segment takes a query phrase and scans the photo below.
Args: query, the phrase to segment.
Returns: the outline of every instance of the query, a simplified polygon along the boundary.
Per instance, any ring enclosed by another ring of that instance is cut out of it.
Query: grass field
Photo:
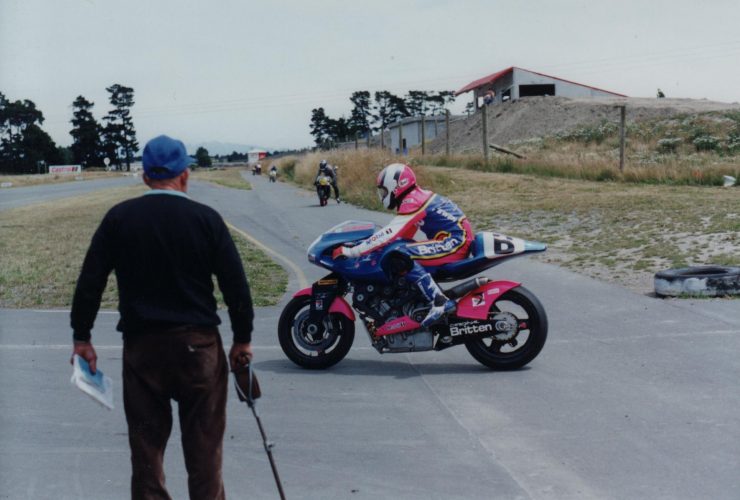
[[[740,188],[627,182],[601,182],[550,176],[538,176],[419,165],[414,167],[421,185],[447,196],[457,202],[470,218],[476,230],[493,230],[529,239],[548,242],[549,251],[536,258],[560,265],[602,280],[617,283],[642,293],[651,293],[654,272],[667,268],[706,264],[740,265]],[[282,159],[279,165],[287,177],[309,188],[321,157],[340,165],[339,182],[343,198],[371,209],[381,210],[374,188],[375,177],[384,164],[405,160],[374,150],[320,154]]]
[[[78,175],[62,175],[56,174],[52,175],[48,174],[34,175],[0,175],[0,184],[9,183],[13,185],[4,189],[11,189],[17,187],[21,187],[45,184],[50,184],[88,180],[112,178],[117,178],[127,174],[120,172],[90,171],[86,171]]]
[[[107,190],[80,197],[7,210],[0,213],[0,307],[21,308],[35,307],[44,308],[69,307],[80,268],[92,235],[106,211],[117,202],[146,192],[147,187],[141,186]],[[259,306],[275,304],[282,296],[287,286],[287,273],[257,248],[237,234],[233,234],[249,280],[255,305]],[[102,308],[114,308],[117,303],[115,276],[111,275],[103,297]]]
[[[199,168],[192,171],[191,175],[193,179],[210,182],[216,184],[226,187],[238,189],[251,190],[252,188],[251,184],[242,177],[241,172],[245,171],[245,168],[230,167],[226,168],[203,169]]]

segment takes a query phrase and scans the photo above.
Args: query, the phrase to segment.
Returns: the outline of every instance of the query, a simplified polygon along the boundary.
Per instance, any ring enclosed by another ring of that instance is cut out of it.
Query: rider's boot
[[[428,273],[416,282],[423,295],[429,301],[430,309],[426,317],[422,320],[421,325],[426,328],[439,320],[444,315],[456,309],[456,303],[445,296],[443,292],[430,275]]]

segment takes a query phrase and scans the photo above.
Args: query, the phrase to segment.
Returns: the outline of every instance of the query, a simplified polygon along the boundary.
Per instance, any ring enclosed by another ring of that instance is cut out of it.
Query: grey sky
[[[109,109],[105,87],[117,82],[135,88],[134,121],[140,143],[163,132],[192,144],[208,140],[262,145],[271,149],[312,145],[308,127],[311,108],[323,106],[331,117],[350,114],[349,95],[356,90],[390,90],[400,95],[409,90],[456,90],[473,80],[513,65],[633,96],[654,96],[658,86],[670,97],[704,98],[729,102],[740,101],[740,4],[737,0],[673,1],[623,0],[537,0],[519,1],[427,0],[323,1],[174,0],[0,0],[0,90],[11,100],[27,98],[35,102],[47,118],[43,127],[59,145],[68,145],[72,102],[78,94],[95,102],[94,114],[99,120]],[[470,95],[460,96],[452,111],[461,111]]]

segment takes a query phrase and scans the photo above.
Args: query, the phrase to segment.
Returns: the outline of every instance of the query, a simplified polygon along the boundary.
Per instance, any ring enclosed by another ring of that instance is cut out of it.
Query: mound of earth
[[[516,101],[493,105],[487,108],[489,143],[505,145],[540,137],[551,136],[580,127],[599,124],[605,121],[619,122],[620,113],[617,106],[626,105],[626,117],[628,122],[648,121],[680,115],[705,113],[716,111],[740,111],[740,104],[691,99],[647,98],[586,98],[574,99],[562,97],[527,97]],[[481,153],[481,111],[467,117],[452,118],[450,125],[450,152],[454,154]],[[428,151],[433,154],[444,154],[446,145],[446,135],[442,134],[427,145]]]

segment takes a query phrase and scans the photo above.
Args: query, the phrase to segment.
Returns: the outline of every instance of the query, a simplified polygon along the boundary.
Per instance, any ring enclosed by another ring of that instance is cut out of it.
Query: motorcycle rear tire
[[[309,369],[324,369],[334,365],[343,359],[351,348],[354,338],[354,322],[342,314],[334,313],[330,315],[332,322],[340,331],[327,349],[310,353],[304,352],[296,343],[295,335],[300,335],[302,325],[295,324],[300,314],[306,309],[310,307],[312,297],[304,295],[305,296],[294,297],[285,307],[280,317],[278,327],[278,338],[283,351],[289,359],[297,365]]]
[[[519,286],[510,290],[504,294],[492,304],[489,310],[489,316],[501,311],[496,304],[505,301],[511,302],[525,311],[527,316],[526,320],[529,334],[524,344],[510,353],[501,352],[500,348],[508,343],[492,341],[490,345],[485,343],[491,339],[473,338],[464,343],[467,350],[478,362],[492,369],[505,371],[521,368],[534,359],[540,352],[544,346],[547,337],[548,325],[547,317],[544,308],[535,295],[523,286]],[[523,318],[517,318],[520,322]]]

